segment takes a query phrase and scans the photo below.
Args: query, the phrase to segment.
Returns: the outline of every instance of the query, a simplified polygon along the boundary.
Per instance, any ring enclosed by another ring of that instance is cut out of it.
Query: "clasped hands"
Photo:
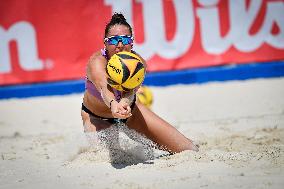
[[[119,101],[121,102],[117,102],[115,99],[110,105],[110,107],[113,117],[121,119],[126,119],[130,117],[131,116],[132,116],[131,112],[130,103],[128,99],[127,98],[123,98]]]

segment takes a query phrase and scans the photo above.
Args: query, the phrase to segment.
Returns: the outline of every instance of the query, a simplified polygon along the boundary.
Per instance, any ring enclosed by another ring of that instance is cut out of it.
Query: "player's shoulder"
[[[106,60],[104,56],[102,55],[100,51],[96,51],[98,52],[94,52],[90,57],[88,61],[88,66],[93,66],[91,67],[95,66],[99,66],[101,64],[106,62]]]
[[[105,58],[101,53],[100,51],[98,51],[94,52],[91,56],[90,55],[89,62],[99,61],[102,60],[106,59]]]

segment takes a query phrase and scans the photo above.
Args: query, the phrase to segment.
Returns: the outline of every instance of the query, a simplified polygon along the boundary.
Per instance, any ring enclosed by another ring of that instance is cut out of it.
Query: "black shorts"
[[[112,124],[120,123],[123,122],[121,123],[126,123],[128,119],[127,117],[127,119],[111,118],[107,118],[99,116],[95,114],[91,111],[82,103],[82,107],[81,109],[90,115],[91,115],[96,118],[102,120],[106,121]],[[132,111],[135,105],[135,103],[136,97],[134,101],[131,105],[131,109]]]

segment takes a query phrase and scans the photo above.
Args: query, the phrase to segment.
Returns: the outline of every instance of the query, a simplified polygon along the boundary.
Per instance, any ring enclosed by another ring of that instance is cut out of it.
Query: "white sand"
[[[120,161],[116,165],[106,149],[89,148],[83,132],[80,115],[80,110],[82,94],[64,96],[1,100],[0,105],[0,188],[24,188],[28,189],[35,188],[129,188],[229,188],[283,188],[284,182],[284,78],[266,79],[205,84],[201,85],[181,85],[162,88],[158,87],[152,88],[154,95],[154,101],[153,110],[175,126],[188,137],[200,143],[200,152],[187,151],[170,156],[158,157],[164,152],[147,150],[155,156],[154,160],[144,161],[142,146],[132,142],[122,133],[120,142],[124,149],[117,154]]]

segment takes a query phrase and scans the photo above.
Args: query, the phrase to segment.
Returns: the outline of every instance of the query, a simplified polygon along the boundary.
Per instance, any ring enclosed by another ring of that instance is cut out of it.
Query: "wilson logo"
[[[15,41],[18,48],[17,53],[18,51],[19,63],[21,68],[26,71],[42,70],[44,67],[43,63],[38,57],[38,52],[35,29],[33,27],[29,22],[18,22],[13,25],[7,30],[4,30],[0,25],[0,73],[11,73],[12,69],[10,55],[9,44],[11,41]]]
[[[202,49],[209,54],[216,55],[226,53],[232,46],[241,52],[248,53],[253,52],[262,47],[262,45],[267,44],[275,48],[284,49],[284,5],[283,1],[273,1],[251,0],[248,7],[245,0],[228,0],[228,14],[226,15],[230,26],[225,35],[221,35],[221,28],[222,24],[220,12],[219,0],[198,0],[200,6],[195,8],[191,0],[174,0],[172,1],[176,16],[176,31],[174,37],[170,40],[166,40],[166,28],[164,22],[163,1],[159,0],[152,1],[144,0],[139,0],[143,8],[144,28],[145,40],[143,43],[135,44],[135,48],[137,52],[141,52],[142,57],[146,59],[150,59],[156,54],[164,58],[173,59],[183,56],[191,48],[195,35],[196,27],[199,27]],[[112,12],[123,12],[131,25],[133,25],[133,2],[129,1],[105,0],[105,4],[112,6]],[[257,19],[263,3],[265,7],[264,18],[257,32],[253,34],[250,33],[250,30]],[[275,27],[279,29],[277,33],[271,32]],[[195,13],[200,23],[196,25]]]

